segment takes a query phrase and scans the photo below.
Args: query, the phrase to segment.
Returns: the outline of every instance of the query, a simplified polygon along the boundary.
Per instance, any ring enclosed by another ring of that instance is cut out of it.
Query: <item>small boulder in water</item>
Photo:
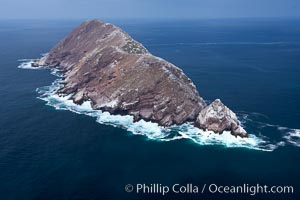
[[[46,57],[42,57],[41,59],[37,59],[32,62],[31,65],[33,67],[37,67],[46,66],[45,61]]]
[[[203,129],[213,131],[217,133],[221,133],[224,131],[231,131],[231,134],[235,136],[246,137],[247,137],[247,132],[242,128],[238,119],[237,118],[236,114],[223,104],[220,99],[216,99],[216,100],[202,110],[201,111],[198,116],[195,123],[196,126]]]

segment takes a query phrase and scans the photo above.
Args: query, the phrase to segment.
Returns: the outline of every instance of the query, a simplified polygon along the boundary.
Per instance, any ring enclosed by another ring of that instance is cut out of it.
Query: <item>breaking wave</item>
[[[62,87],[61,80],[62,74],[55,70],[52,70],[52,74],[60,77],[51,84],[53,85],[41,87],[36,89],[39,95],[38,98],[47,102],[46,104],[60,110],[68,110],[77,113],[95,117],[97,122],[101,124],[109,125],[127,130],[135,135],[142,135],[151,140],[162,142],[166,142],[183,139],[191,141],[199,145],[219,145],[230,148],[236,147],[252,149],[264,151],[272,151],[280,146],[284,146],[288,143],[300,147],[300,130],[296,129],[291,129],[284,127],[277,127],[277,130],[287,132],[280,138],[286,140],[284,141],[273,142],[268,136],[261,134],[262,129],[261,128],[268,125],[254,120],[250,114],[244,113],[237,113],[242,122],[242,124],[248,128],[249,124],[259,127],[258,132],[254,131],[253,134],[249,134],[249,138],[233,137],[230,133],[225,131],[223,134],[216,134],[211,131],[205,131],[196,127],[191,123],[187,123],[180,125],[174,125],[170,127],[164,127],[160,126],[156,123],[148,122],[141,120],[135,123],[132,116],[113,115],[107,112],[103,112],[99,110],[93,110],[91,106],[91,102],[87,101],[80,105],[75,104],[72,99],[70,100],[71,95],[58,95],[57,90]],[[24,63],[20,64],[19,68],[28,69],[38,69],[40,68],[30,67],[32,60],[20,60]]]
[[[251,127],[255,128],[256,135],[260,135],[265,138],[272,138],[273,140],[274,145],[278,147],[280,146],[291,145],[298,147],[300,147],[300,129],[296,129],[268,123],[269,119],[269,117],[263,114],[254,112],[252,113],[241,112],[237,114],[241,120],[242,125],[243,124],[247,124],[247,126],[251,128]]]
[[[32,64],[34,61],[34,59],[19,59],[21,60],[17,60],[22,63],[18,66],[18,68],[23,69],[42,69],[46,67],[33,67]]]

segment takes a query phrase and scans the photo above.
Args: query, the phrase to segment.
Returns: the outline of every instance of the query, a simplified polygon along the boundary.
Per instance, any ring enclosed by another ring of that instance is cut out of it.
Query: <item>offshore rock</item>
[[[224,131],[231,131],[232,135],[243,137],[247,137],[247,134],[245,130],[241,127],[240,123],[237,118],[236,114],[234,113],[227,107],[222,103],[220,99],[216,99],[216,100],[202,110],[199,114],[196,120],[195,125],[203,129],[213,131],[217,133],[221,133]]]

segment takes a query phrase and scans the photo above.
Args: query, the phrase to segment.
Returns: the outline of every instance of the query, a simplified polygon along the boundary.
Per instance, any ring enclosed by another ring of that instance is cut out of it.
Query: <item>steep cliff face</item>
[[[181,124],[188,121],[192,121],[200,128],[211,130],[221,133],[225,130],[230,130],[232,134],[244,137],[248,135],[240,125],[234,113],[218,101],[206,107],[205,101],[201,98],[195,86],[192,82],[183,72],[183,71],[172,64],[158,57],[154,56],[141,44],[133,39],[126,33],[116,26],[96,20],[91,20],[83,23],[75,29],[53,48],[48,55],[33,63],[33,66],[47,66],[58,69],[64,72],[64,86],[57,92],[70,95],[74,102],[80,104],[87,100],[91,100],[93,108],[111,112],[115,114],[126,114],[133,115],[135,120],[142,119],[155,122],[164,126],[169,126],[175,124]]]
[[[126,33],[116,26],[96,20],[92,20],[83,23],[74,30],[51,50],[49,54],[38,61],[33,65],[45,65],[63,70],[65,73],[64,86],[59,92],[66,94],[72,94],[72,97],[76,103],[80,104],[85,100],[91,100],[93,109],[99,109],[108,111],[112,113],[129,114],[134,116],[135,120],[143,119],[159,123],[160,125],[169,126],[173,124],[181,124],[187,121],[194,121],[201,110],[205,107],[205,103],[199,94],[191,80],[180,69],[168,62],[149,53],[143,45],[134,40]]]

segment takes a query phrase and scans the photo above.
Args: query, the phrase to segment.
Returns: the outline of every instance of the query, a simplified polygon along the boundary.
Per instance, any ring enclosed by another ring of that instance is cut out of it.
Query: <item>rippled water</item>
[[[247,138],[234,137],[227,130],[222,134],[215,134],[211,131],[204,131],[196,127],[191,123],[186,123],[182,125],[175,125],[171,127],[162,127],[155,123],[147,122],[143,120],[136,122],[135,123],[132,116],[113,115],[106,112],[98,111],[91,108],[90,102],[85,102],[81,105],[75,104],[71,98],[72,95],[58,95],[56,92],[64,85],[61,84],[61,79],[58,78],[49,86],[37,88],[39,99],[46,101],[48,105],[52,106],[59,110],[68,110],[77,113],[95,117],[97,122],[101,124],[111,125],[113,127],[126,129],[135,135],[142,135],[152,140],[162,142],[167,142],[180,139],[189,139],[200,145],[222,145],[229,148],[236,147],[254,149],[252,150],[271,151],[286,145],[293,145],[300,148],[300,129],[296,129],[285,127],[278,125],[268,124],[265,120],[269,118],[263,114],[252,112],[249,113],[240,111],[238,114],[240,120],[245,129],[250,128],[249,137]],[[30,69],[34,70],[47,69],[47,67],[39,67],[41,68],[32,67],[31,64],[34,60],[28,59],[21,59],[18,68],[25,69]],[[266,127],[272,130],[273,134],[279,137],[278,141],[271,138],[264,134]],[[58,77],[63,76],[55,68],[51,73]]]
[[[60,87],[58,73],[47,69],[25,70],[19,68],[30,68],[30,59],[20,60],[26,58],[38,58],[41,54],[46,52],[79,23],[79,21],[0,21],[0,91],[2,95],[0,102],[0,199],[148,199],[160,199],[162,196],[140,196],[124,192],[124,186],[129,183],[155,183],[170,184],[191,182],[195,184],[212,183],[231,185],[247,183],[252,184],[258,183],[272,185],[294,185],[296,191],[300,190],[299,183],[300,152],[299,147],[299,119],[300,107],[298,103],[300,92],[299,74],[300,30],[297,20],[271,20],[267,21],[251,20],[205,20],[201,21],[169,22],[150,22],[114,21],[136,39],[144,44],[152,53],[176,64],[192,79],[203,98],[212,101],[218,97],[236,113],[246,129],[252,136],[248,139],[235,138],[229,134],[217,135],[202,131],[189,124],[167,128],[160,127],[155,124],[142,121],[134,124],[130,116],[114,116],[104,112],[91,110],[88,102],[80,106],[74,104],[65,97],[55,96],[55,91]],[[208,194],[202,196],[187,196],[196,199],[203,197],[229,199],[249,199],[249,196],[212,196]],[[295,195],[269,195],[261,197],[276,199],[297,199]],[[184,196],[168,196],[168,198],[174,199]]]

